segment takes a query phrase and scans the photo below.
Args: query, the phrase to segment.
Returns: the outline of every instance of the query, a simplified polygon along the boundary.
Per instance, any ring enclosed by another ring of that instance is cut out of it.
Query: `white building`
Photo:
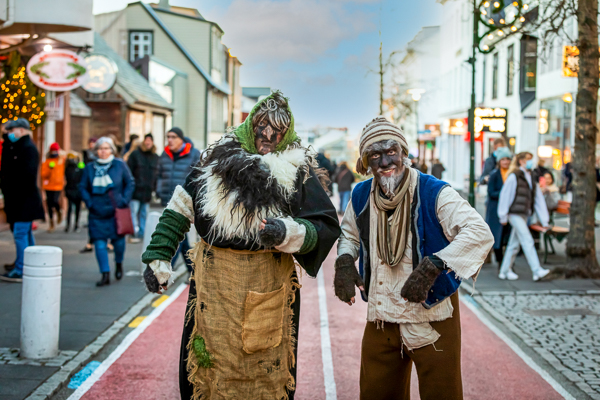
[[[545,159],[547,167],[552,166],[558,170],[569,160],[574,139],[573,135],[577,79],[563,76],[562,68],[563,46],[568,44],[564,39],[556,39],[552,45],[544,49],[536,37],[518,34],[496,42],[492,52],[488,54],[477,53],[475,88],[476,87],[476,107],[506,109],[506,127],[504,133],[488,132],[476,132],[475,175],[480,176],[483,163],[493,150],[491,144],[496,137],[505,136],[513,152],[529,151]],[[445,18],[439,28],[439,78],[433,73],[424,74],[423,87],[438,86],[437,104],[429,104],[423,100],[419,105],[419,115],[437,115],[437,121],[422,121],[428,124],[440,124],[442,134],[435,139],[434,156],[438,156],[446,169],[443,178],[458,189],[468,190],[469,158],[468,111],[470,107],[471,83],[471,65],[468,61],[472,51],[472,31],[473,23],[472,2],[468,0],[438,0],[444,7]],[[565,27],[571,37],[576,36],[576,26],[572,20]],[[542,125],[544,129],[540,129],[540,114],[543,118]],[[485,32],[481,25],[480,34]]]

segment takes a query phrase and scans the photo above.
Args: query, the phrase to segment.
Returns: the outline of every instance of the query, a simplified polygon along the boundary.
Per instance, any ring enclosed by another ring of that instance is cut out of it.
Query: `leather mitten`
[[[281,244],[285,240],[286,232],[286,227],[283,221],[279,219],[275,218],[267,218],[264,229],[259,231],[259,239],[262,246],[266,248],[272,248]]]
[[[335,268],[334,285],[335,295],[342,301],[348,303],[355,295],[356,287],[363,286],[365,285],[355,266],[354,258],[348,254],[343,254],[338,257],[335,263]]]
[[[425,257],[413,271],[408,278],[401,290],[401,296],[411,302],[419,303],[424,302],[427,298],[428,292],[433,285],[436,279],[441,272],[441,270],[429,257]]]

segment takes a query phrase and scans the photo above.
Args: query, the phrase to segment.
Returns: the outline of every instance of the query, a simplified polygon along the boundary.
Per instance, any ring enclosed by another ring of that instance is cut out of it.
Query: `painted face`
[[[276,130],[267,120],[262,120],[254,129],[256,137],[255,142],[256,147],[259,154],[264,155],[274,151],[276,147],[282,139],[284,135],[284,132]]]
[[[367,157],[368,163],[375,178],[386,194],[393,193],[399,183],[405,168],[403,161],[403,155],[402,151],[397,143],[393,141],[385,141],[373,144]]]

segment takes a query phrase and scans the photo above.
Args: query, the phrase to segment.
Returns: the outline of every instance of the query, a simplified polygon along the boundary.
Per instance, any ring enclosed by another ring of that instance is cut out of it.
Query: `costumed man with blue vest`
[[[358,286],[364,300],[368,302],[368,312],[361,353],[360,400],[410,400],[410,378],[413,361],[417,372],[421,399],[462,399],[460,317],[457,289],[462,279],[475,278],[492,246],[494,239],[485,221],[457,192],[444,182],[409,167],[407,142],[400,128],[379,116],[364,128],[360,142],[360,155],[356,170],[363,175],[373,174],[374,178],[359,183],[354,189],[342,222],[342,234],[338,243],[338,257],[335,264],[334,288],[337,298],[351,305],[355,302],[355,291]],[[358,272],[355,266],[356,259],[360,259]]]

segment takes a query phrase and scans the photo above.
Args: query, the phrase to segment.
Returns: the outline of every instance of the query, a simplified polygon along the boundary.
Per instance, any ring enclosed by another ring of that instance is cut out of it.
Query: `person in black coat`
[[[32,229],[32,222],[39,219],[44,220],[45,216],[38,184],[39,153],[31,137],[32,133],[28,121],[23,117],[5,124],[6,133],[2,153],[2,164],[0,170],[0,177],[1,187],[4,198],[4,209],[14,237],[16,248],[16,259],[13,270],[1,276],[0,280],[11,282],[22,282],[24,252],[27,247],[35,245]]]
[[[71,216],[74,212],[74,231],[80,233],[79,222],[82,200],[78,186],[81,180],[83,169],[85,165],[80,159],[79,153],[73,152],[69,152],[67,155],[67,159],[65,169],[65,176],[66,184],[64,189],[66,198],[68,199],[68,205],[66,223],[65,232],[69,232],[71,224]]]
[[[130,241],[134,242],[139,242],[144,235],[146,219],[152,197],[152,193],[156,190],[156,186],[158,170],[158,163],[159,157],[156,152],[152,134],[148,133],[144,138],[142,145],[131,153],[127,161],[129,167],[135,180],[136,188],[130,203],[130,207],[132,214],[132,219],[137,236]]]
[[[338,191],[340,198],[340,204],[339,213],[343,214],[345,211],[350,199],[351,189],[352,191],[352,185],[355,181],[355,177],[352,171],[347,167],[347,162],[342,161],[334,179],[338,186]]]
[[[508,241],[510,230],[510,224],[501,225],[498,215],[498,206],[500,193],[505,180],[508,175],[508,170],[512,155],[507,147],[503,147],[496,150],[495,154],[498,159],[497,168],[493,170],[489,176],[488,185],[488,194],[486,214],[486,222],[489,226],[494,238],[494,252],[499,268],[502,263],[504,251],[503,250]]]

